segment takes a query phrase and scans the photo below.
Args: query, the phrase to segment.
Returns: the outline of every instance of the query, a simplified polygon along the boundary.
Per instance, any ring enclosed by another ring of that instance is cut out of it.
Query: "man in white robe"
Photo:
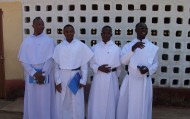
[[[94,74],[93,76],[93,80],[91,86],[89,98],[88,109],[87,119],[116,119],[116,109],[118,101],[119,91],[118,78],[121,70],[120,67],[121,63],[120,62],[120,53],[121,49],[110,39],[112,35],[112,30],[110,26],[104,26],[102,29],[101,37],[102,35],[102,41],[101,41],[92,48],[94,55],[91,61],[90,62],[90,66],[93,70]]]
[[[129,43],[125,45],[124,46],[121,52],[121,60],[122,64],[127,65],[128,65],[128,73],[125,77],[123,81],[121,86],[119,99],[117,113],[117,119],[152,119],[152,85],[151,76],[156,70],[158,66],[158,62],[157,55],[158,47],[150,42],[146,37],[148,30],[146,24],[142,23],[138,23],[135,30],[137,34],[137,38],[134,39]]]
[[[84,119],[84,92],[83,88],[86,84],[87,79],[88,67],[88,62],[91,58],[93,55],[93,53],[88,46],[83,43],[77,39],[74,38],[75,31],[73,26],[71,25],[66,25],[63,30],[64,36],[65,34],[65,39],[60,44],[56,46],[54,53],[53,58],[55,61],[56,65],[55,69],[55,73],[56,79],[55,77],[56,87],[56,95],[57,111],[58,119]],[[75,95],[72,91],[68,88],[68,85],[71,80],[78,71],[82,77],[80,80],[80,88]]]
[[[55,44],[54,40],[43,33],[44,28],[44,24],[43,20],[39,17],[36,17],[33,21],[34,34],[30,35],[22,42],[18,56],[19,60],[23,66],[24,68],[25,87],[24,102],[24,112],[23,119],[56,119],[55,114],[55,107],[54,109],[55,103],[55,92],[54,75],[53,71],[54,67],[54,63],[52,58],[51,58],[53,54],[55,46]],[[44,80],[46,80],[45,84]],[[41,72],[38,71],[41,70]]]

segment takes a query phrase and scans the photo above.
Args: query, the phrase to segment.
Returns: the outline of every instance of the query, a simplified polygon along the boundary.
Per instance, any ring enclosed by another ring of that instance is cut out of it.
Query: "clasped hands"
[[[143,74],[144,74],[149,72],[149,69],[145,66],[137,66],[137,67],[142,75]]]
[[[44,84],[45,76],[42,74],[45,72],[37,72],[34,74],[35,80],[36,80],[38,84]]]

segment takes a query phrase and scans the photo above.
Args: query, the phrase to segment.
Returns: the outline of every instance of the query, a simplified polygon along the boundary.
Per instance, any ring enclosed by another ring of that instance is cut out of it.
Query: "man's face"
[[[137,37],[143,39],[145,38],[148,32],[148,28],[147,28],[146,24],[142,23],[136,28]]]
[[[43,20],[39,19],[40,20],[36,20],[33,24],[34,32],[35,35],[38,35],[42,33],[44,29],[44,24]]]
[[[70,42],[72,41],[74,36],[75,32],[73,28],[74,27],[66,27],[64,30],[63,34],[65,35],[67,41]]]
[[[102,36],[102,40],[105,42],[109,41],[112,35],[112,32],[110,28],[107,27],[103,29],[101,35]]]

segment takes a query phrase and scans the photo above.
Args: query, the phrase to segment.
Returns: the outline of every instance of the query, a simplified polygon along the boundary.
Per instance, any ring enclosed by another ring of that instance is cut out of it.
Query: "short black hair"
[[[39,20],[42,20],[41,17],[35,17],[33,20],[33,25],[34,23],[35,22]]]
[[[102,30],[102,31],[106,28],[110,29],[112,33],[112,29],[111,26],[107,25],[103,27]]]
[[[63,30],[65,30],[65,28],[70,27],[72,27],[74,30],[74,27],[70,24],[68,24],[64,26]]]
[[[145,24],[147,26],[144,22],[140,22],[136,24],[135,29],[137,29],[141,24]]]

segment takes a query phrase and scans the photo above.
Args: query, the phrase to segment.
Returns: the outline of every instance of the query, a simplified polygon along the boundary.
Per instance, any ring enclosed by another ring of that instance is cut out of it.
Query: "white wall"
[[[126,43],[136,36],[134,28],[137,22],[146,20],[145,21],[149,29],[148,38],[153,42],[160,47],[158,54],[160,64],[156,73],[152,76],[153,80],[153,85],[161,87],[173,87],[190,88],[190,79],[189,75],[190,71],[190,40],[189,42],[190,34],[190,4],[189,0],[166,0],[162,1],[156,0],[92,0],[32,0],[22,0],[23,6],[22,5],[23,13],[23,37],[28,36],[28,31],[32,34],[32,26],[31,28],[32,21],[36,16],[40,16],[44,19],[46,27],[45,31],[49,32],[49,35],[56,40],[63,39],[63,35],[57,33],[58,29],[62,29],[66,24],[70,24],[74,25],[76,32],[76,37],[84,41],[89,47],[93,46],[91,44],[92,40],[98,41],[100,37],[101,28],[105,25],[110,25],[113,29],[113,40],[120,43],[121,47]],[[92,29],[96,29],[96,34],[92,34],[91,31]],[[81,33],[81,29],[85,29],[86,33]],[[121,76],[121,80],[126,72],[124,71]],[[97,21],[92,18],[97,17]],[[120,32],[119,34],[115,34],[115,32]],[[130,32],[134,32],[131,35]],[[90,71],[90,77],[92,74]],[[108,18],[110,20],[105,20]]]

